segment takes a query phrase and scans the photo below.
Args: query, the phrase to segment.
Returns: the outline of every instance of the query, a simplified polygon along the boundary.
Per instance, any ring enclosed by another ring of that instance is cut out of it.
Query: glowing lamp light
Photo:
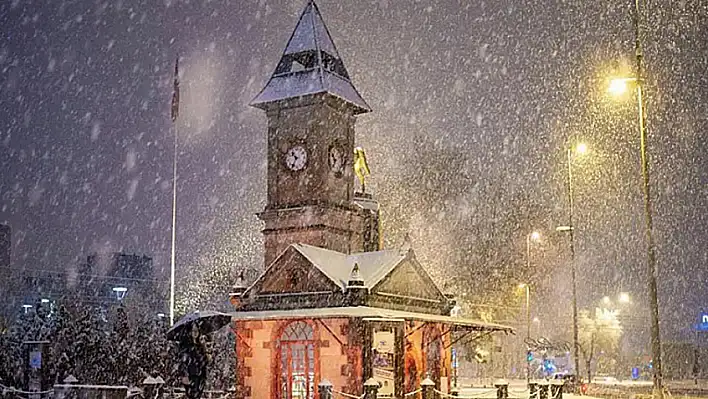
[[[622,303],[629,303],[630,301],[630,297],[628,293],[624,292],[623,292],[619,294],[619,302]]]
[[[112,291],[116,293],[116,296],[118,300],[122,300],[125,297],[126,293],[129,290],[125,287],[114,287],[113,286]]]
[[[611,95],[616,96],[620,96],[626,93],[628,88],[627,87],[627,79],[617,78],[611,80],[608,87],[608,91]]]
[[[41,303],[49,303],[50,301],[50,300],[46,298],[42,298],[41,301]]]
[[[587,145],[584,143],[578,143],[576,147],[576,153],[581,154],[581,155],[587,153],[588,149]]]
[[[611,303],[611,299],[607,296],[603,297],[603,303],[605,304],[609,304]]]
[[[533,231],[530,236],[531,239],[535,241],[541,240],[540,239],[541,236],[539,232],[535,231]]]

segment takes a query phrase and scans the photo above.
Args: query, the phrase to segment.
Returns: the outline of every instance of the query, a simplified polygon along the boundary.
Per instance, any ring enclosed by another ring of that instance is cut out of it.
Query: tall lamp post
[[[568,226],[560,226],[556,228],[557,231],[568,232],[569,237],[571,272],[572,296],[572,311],[573,333],[573,359],[576,376],[580,375],[579,358],[578,316],[577,299],[577,288],[574,241],[574,226],[573,222],[574,212],[573,187],[573,176],[572,169],[573,151],[580,155],[587,153],[587,146],[583,143],[578,143],[576,147],[567,149],[567,179],[568,209]]]
[[[653,367],[653,398],[658,399],[663,399],[663,380],[661,356],[661,348],[659,316],[658,293],[656,275],[657,270],[656,263],[655,243],[653,236],[653,220],[650,190],[649,164],[647,150],[646,107],[644,95],[643,62],[643,52],[641,40],[641,31],[642,15],[645,0],[634,0],[634,20],[636,71],[634,77],[617,79],[612,80],[609,89],[613,94],[620,94],[626,91],[627,83],[634,83],[636,92],[638,117],[637,116],[640,139],[641,169],[642,171],[644,202],[645,231],[647,246],[647,282],[650,306],[651,326],[651,347]]]
[[[519,284],[519,289],[525,289],[526,299],[526,321],[527,326],[526,342],[530,340],[531,321],[530,308],[530,285],[526,283]],[[526,235],[526,255],[527,271],[529,271],[531,267],[531,258],[530,254],[531,248],[531,241],[540,241],[540,233],[533,231]],[[527,364],[526,371],[527,386],[530,381],[530,360],[528,357],[528,349],[527,347],[526,362]]]
[[[518,285],[520,289],[525,289],[525,301],[527,331],[526,332],[526,342],[530,341],[531,320],[530,311],[530,285],[523,283]],[[527,347],[526,366],[526,374],[527,386],[530,382],[531,363],[527,352],[531,349]],[[527,254],[528,256],[528,251],[530,240],[527,240]]]

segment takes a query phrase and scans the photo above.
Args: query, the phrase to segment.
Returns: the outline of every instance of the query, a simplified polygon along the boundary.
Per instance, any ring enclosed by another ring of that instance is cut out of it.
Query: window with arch
[[[289,324],[284,328],[278,340],[279,360],[279,370],[278,374],[279,380],[278,388],[279,392],[278,399],[314,399],[315,393],[315,357],[313,331],[312,326],[303,321],[297,321]]]

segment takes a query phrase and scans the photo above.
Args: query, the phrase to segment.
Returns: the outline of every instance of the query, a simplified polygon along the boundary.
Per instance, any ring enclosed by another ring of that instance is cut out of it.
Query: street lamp
[[[568,226],[558,226],[555,231],[563,232],[567,232],[569,235],[571,266],[572,300],[573,336],[573,356],[576,375],[579,375],[579,348],[578,325],[577,293],[576,272],[574,242],[574,228],[573,221],[574,211],[572,171],[572,167],[573,153],[580,155],[587,153],[588,149],[587,145],[583,143],[579,143],[574,147],[567,148],[567,177],[568,213]]]
[[[618,97],[623,95],[627,93],[628,89],[628,83],[636,82],[636,78],[630,77],[626,77],[624,78],[614,78],[610,80],[607,90],[613,96]]]
[[[527,327],[526,342],[530,341],[531,320],[530,311],[530,284],[523,283],[518,285],[519,289],[525,289],[526,309],[526,321]],[[527,386],[530,381],[530,368],[531,370],[530,361],[527,354],[526,361],[527,365],[526,372]],[[527,243],[531,242],[527,239]],[[527,350],[528,353],[528,347]]]
[[[619,295],[618,299],[620,303],[630,303],[631,300],[629,294],[625,292],[621,292]]]
[[[646,0],[634,0],[634,24],[636,69],[634,77],[616,79],[610,82],[610,93],[621,93],[631,81],[635,86],[637,102],[637,116],[640,139],[641,166],[643,180],[644,210],[647,247],[647,281],[650,305],[651,327],[651,346],[653,366],[653,398],[658,399],[663,398],[663,380],[662,371],[658,297],[656,275],[656,260],[655,245],[653,237],[653,221],[650,191],[649,165],[647,151],[646,109],[644,94],[643,63],[643,53],[640,28]]]
[[[116,293],[116,296],[117,300],[121,301],[125,296],[128,289],[125,287],[114,287],[113,286],[112,291]]]

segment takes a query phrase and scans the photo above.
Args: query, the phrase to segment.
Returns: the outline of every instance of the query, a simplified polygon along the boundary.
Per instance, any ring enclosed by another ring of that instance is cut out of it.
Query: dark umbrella
[[[168,339],[173,340],[178,340],[183,337],[192,330],[192,326],[196,326],[200,334],[204,334],[205,335],[218,330],[230,323],[231,319],[230,315],[224,313],[213,311],[195,311],[185,316],[172,326],[166,333]]]

